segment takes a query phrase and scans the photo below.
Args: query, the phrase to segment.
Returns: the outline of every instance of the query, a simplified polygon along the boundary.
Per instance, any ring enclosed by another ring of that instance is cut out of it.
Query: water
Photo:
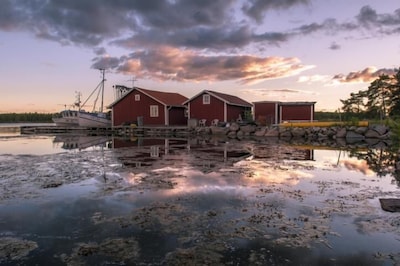
[[[400,215],[382,210],[379,198],[400,198],[399,182],[394,168],[398,155],[387,148],[371,149],[352,147],[335,150],[328,147],[296,145],[268,140],[183,139],[123,139],[79,136],[23,136],[17,134],[0,138],[0,263],[6,265],[110,265],[197,265],[392,265],[400,262]]]

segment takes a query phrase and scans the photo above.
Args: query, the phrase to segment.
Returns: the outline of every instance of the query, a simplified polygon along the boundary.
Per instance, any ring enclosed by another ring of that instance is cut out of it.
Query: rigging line
[[[82,105],[81,107],[84,107],[85,105],[91,97],[99,87],[101,85],[101,81],[94,90],[92,92]]]

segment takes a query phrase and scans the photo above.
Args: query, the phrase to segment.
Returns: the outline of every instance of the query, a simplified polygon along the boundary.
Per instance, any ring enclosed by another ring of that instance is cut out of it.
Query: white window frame
[[[159,117],[159,106],[157,105],[150,105],[150,117]]]
[[[134,95],[135,97],[135,101],[140,101],[140,94],[136,94]]]
[[[211,98],[209,94],[203,94],[203,104],[210,104],[210,98]]]

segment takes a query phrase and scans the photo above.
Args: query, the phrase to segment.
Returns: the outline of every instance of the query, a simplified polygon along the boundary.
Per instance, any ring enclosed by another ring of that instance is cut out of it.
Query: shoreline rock
[[[367,139],[376,139],[385,140],[390,139],[392,135],[389,127],[382,125],[356,126],[344,126],[322,127],[297,127],[293,126],[289,127],[276,126],[270,127],[262,127],[254,125],[240,125],[237,123],[233,123],[226,127],[217,127],[213,126],[208,128],[203,127],[195,129],[195,134],[200,134],[224,135],[230,138],[242,138],[246,136],[266,137],[270,137],[286,139],[293,139],[322,140],[330,140],[343,139],[349,142],[360,141]]]

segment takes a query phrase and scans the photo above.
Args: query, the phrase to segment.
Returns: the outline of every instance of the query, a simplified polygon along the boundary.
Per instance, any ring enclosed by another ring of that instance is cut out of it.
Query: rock
[[[379,139],[384,140],[391,139],[394,133],[390,131],[380,136]]]
[[[252,133],[254,133],[256,130],[256,126],[254,125],[243,125],[245,126],[241,126],[240,128],[241,132],[242,130],[244,134],[245,132],[245,135]]]
[[[364,135],[367,131],[369,129],[366,127],[357,127],[355,130],[356,133]]]
[[[227,133],[227,137],[230,138],[236,138],[237,134],[236,136],[236,131],[230,131]]]
[[[381,135],[385,135],[383,134],[387,133],[388,129],[385,125],[373,125],[370,127],[373,131],[374,130],[380,134]]]
[[[274,128],[270,128],[272,129],[268,129],[266,133],[265,131],[264,134],[266,137],[277,137],[279,136],[279,132],[278,129]]]
[[[365,138],[364,136],[353,131],[348,131],[346,135],[346,140],[351,141],[357,141],[364,140]]]
[[[261,137],[259,136],[264,136],[266,133],[267,129],[264,127],[262,128],[261,128],[255,131],[254,134],[256,136]]]
[[[365,136],[367,138],[379,138],[381,136],[377,131],[370,129],[368,129],[365,133],[364,137]]]
[[[379,199],[381,206],[381,208],[386,211],[393,212],[400,212],[400,199],[394,198],[381,198]]]
[[[240,128],[239,124],[235,123],[232,123],[229,128],[229,131],[234,131],[235,132],[239,130]]]
[[[304,128],[293,128],[291,132],[293,137],[297,138],[298,137],[302,137],[304,136],[306,131],[305,130]]]
[[[245,134],[241,129],[240,130],[236,132],[236,137],[240,139],[243,138],[243,137]]]
[[[226,133],[227,133],[229,129],[225,127],[221,127],[211,126],[210,129],[212,134],[215,135],[226,135]]]
[[[347,131],[345,127],[340,128],[338,131],[337,129],[336,137],[339,138],[345,138],[347,133]]]
[[[286,131],[284,131],[279,134],[280,137],[285,138],[291,138],[292,137],[292,133],[288,130]]]

